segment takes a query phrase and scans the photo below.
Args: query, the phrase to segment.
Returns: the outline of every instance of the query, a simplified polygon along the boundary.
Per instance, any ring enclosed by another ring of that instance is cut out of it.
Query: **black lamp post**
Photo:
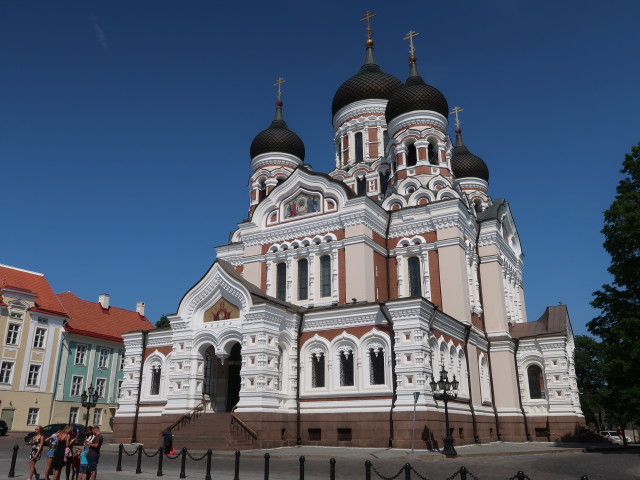
[[[442,453],[447,456],[458,456],[453,446],[453,440],[450,434],[448,411],[448,403],[449,401],[457,398],[457,392],[459,383],[454,374],[452,382],[448,380],[448,373],[443,364],[440,373],[440,379],[437,383],[433,377],[430,383],[432,394],[434,399],[443,401],[445,406],[445,413],[446,435],[443,440],[444,446]]]
[[[88,425],[89,413],[90,409],[96,406],[99,396],[99,392],[96,390],[95,392],[93,385],[90,385],[87,390],[83,391],[81,396],[82,406],[87,409],[86,416],[85,427],[85,431]]]

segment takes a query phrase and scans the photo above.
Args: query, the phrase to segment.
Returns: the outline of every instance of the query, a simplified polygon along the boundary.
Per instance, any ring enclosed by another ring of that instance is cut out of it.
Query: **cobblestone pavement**
[[[533,480],[550,480],[579,479],[585,474],[590,480],[627,479],[640,479],[640,448],[632,446],[627,448],[604,444],[587,445],[581,444],[507,443],[500,442],[484,445],[457,446],[459,457],[446,459],[440,453],[421,450],[412,453],[408,450],[317,447],[293,447],[265,450],[241,451],[239,480],[264,480],[265,453],[269,453],[269,478],[273,480],[300,480],[300,457],[304,455],[304,476],[305,480],[330,479],[330,458],[335,458],[336,480],[365,479],[365,461],[370,460],[373,466],[372,480],[392,477],[399,473],[398,480],[405,480],[405,473],[401,468],[408,462],[413,468],[411,480],[444,480],[455,474],[464,465],[478,480],[509,479],[521,470]],[[138,480],[157,479],[158,457],[142,456],[141,474],[135,474],[137,456],[123,456],[122,472],[116,471],[118,445],[105,444],[99,467],[98,480]],[[28,473],[27,459],[29,450],[22,441],[23,434],[12,432],[8,436],[0,437],[0,480],[7,479],[14,445],[19,445],[15,479],[25,480]],[[229,452],[213,452],[212,463],[212,480],[234,480],[235,453]],[[187,457],[185,467],[186,479],[205,480],[206,460],[194,461]],[[179,479],[180,458],[172,460],[163,457],[163,475],[169,479]],[[38,471],[43,474],[44,460],[38,462]],[[125,451],[133,453],[136,447],[128,444]],[[194,458],[201,456],[204,451],[191,452]]]

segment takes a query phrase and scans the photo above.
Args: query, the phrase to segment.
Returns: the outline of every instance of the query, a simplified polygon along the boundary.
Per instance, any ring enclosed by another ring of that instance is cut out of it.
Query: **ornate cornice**
[[[386,107],[387,100],[366,99],[351,103],[340,109],[333,117],[333,126],[334,130],[338,129],[346,122],[356,117],[364,115],[372,115],[381,116],[381,126],[386,124],[384,115]]]
[[[433,111],[421,110],[417,110],[400,115],[392,120],[388,125],[388,130],[390,137],[394,137],[401,129],[413,126],[429,124],[439,129],[442,133],[446,132],[448,122],[445,117]]]
[[[260,154],[251,160],[251,167],[254,172],[259,169],[268,166],[278,165],[295,169],[297,166],[302,165],[302,161],[297,157],[293,155],[281,152],[270,152],[268,153]]]

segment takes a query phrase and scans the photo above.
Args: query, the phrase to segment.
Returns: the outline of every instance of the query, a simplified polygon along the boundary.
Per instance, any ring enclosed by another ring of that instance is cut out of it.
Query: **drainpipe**
[[[472,398],[471,377],[469,365],[468,342],[471,330],[471,325],[465,325],[466,334],[465,332],[464,347],[465,357],[467,372],[467,378],[469,397],[468,403],[472,416],[472,424],[474,439],[475,443],[479,444],[480,442],[477,430],[477,423],[475,411],[473,404]]]
[[[518,394],[520,408],[523,416],[526,438],[527,436],[527,441],[531,441],[531,438],[528,425],[528,420],[526,414],[524,410],[522,399],[522,394],[519,380],[517,380]],[[516,338],[515,341],[514,364],[516,373],[518,376],[518,368],[517,355],[519,347],[519,338]]]
[[[147,342],[148,330],[142,330],[142,350],[140,366],[139,375],[138,389],[138,393],[136,401],[136,408],[134,420],[134,424],[132,434],[131,443],[137,443],[137,431],[139,414],[141,393],[142,385],[143,372],[144,360],[145,360],[144,355],[146,350]]]
[[[394,438],[394,431],[393,414],[397,397],[397,377],[395,367],[395,332],[393,326],[393,322],[385,308],[384,304],[380,303],[380,310],[388,323],[391,327],[390,342],[391,348],[390,355],[392,374],[392,402],[389,414],[389,440],[388,444],[389,448],[393,448]]]
[[[296,372],[297,385],[296,390],[296,445],[302,445],[301,432],[301,418],[300,395],[301,384],[300,381],[300,367],[301,369],[300,360],[301,336],[303,327],[304,317],[304,312],[301,312],[297,335],[297,350],[296,355],[297,359]]]

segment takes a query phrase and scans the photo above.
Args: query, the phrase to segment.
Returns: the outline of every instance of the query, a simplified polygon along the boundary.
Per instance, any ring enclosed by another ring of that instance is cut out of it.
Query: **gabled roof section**
[[[528,322],[518,323],[510,327],[510,332],[513,338],[519,338],[536,337],[554,335],[566,335],[570,330],[570,324],[566,305],[548,306],[543,315],[537,320],[533,322]]]
[[[4,295],[2,299],[5,303],[11,291],[17,294],[22,294],[35,299],[34,302],[35,306],[34,310],[59,316],[67,317],[65,310],[44,275],[44,274],[21,269],[15,267],[4,265],[0,265],[0,295]]]
[[[111,306],[105,310],[99,302],[93,302],[80,299],[73,293],[68,291],[57,295],[71,318],[64,329],[72,333],[113,341],[122,342],[122,334],[134,330],[149,330],[154,328],[153,324],[144,316],[135,311],[128,310]]]

